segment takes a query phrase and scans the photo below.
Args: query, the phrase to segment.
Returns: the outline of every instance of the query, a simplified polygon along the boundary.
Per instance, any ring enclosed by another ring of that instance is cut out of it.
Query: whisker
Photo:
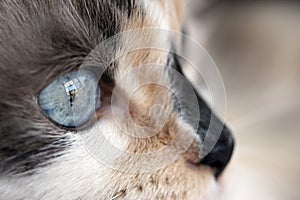
[[[110,199],[113,200],[114,200],[121,197],[125,195],[126,191],[127,190],[122,190],[118,192]]]

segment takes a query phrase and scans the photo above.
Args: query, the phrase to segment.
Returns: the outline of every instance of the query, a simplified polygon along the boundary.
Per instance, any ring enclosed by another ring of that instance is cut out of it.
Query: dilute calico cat
[[[181,60],[175,52],[180,46],[178,37],[173,37],[169,32],[180,32],[182,28],[183,14],[181,0],[164,1],[160,0],[41,0],[37,1],[19,0],[1,0],[0,5],[0,188],[0,199],[201,199],[209,199],[218,180],[230,159],[234,144],[231,133],[214,114],[189,83],[182,72]],[[206,134],[217,135],[216,143],[204,157],[202,148]],[[167,51],[158,48],[163,46]]]

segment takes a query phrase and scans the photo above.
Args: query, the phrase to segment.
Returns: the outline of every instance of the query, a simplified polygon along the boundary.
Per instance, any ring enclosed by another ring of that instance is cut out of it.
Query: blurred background
[[[191,0],[186,2],[186,10],[188,14],[186,22],[186,33],[206,49],[220,70],[225,86],[227,99],[226,110],[226,120],[235,135],[237,146],[231,163],[226,173],[228,179],[224,179],[224,191],[223,200],[300,200],[300,194],[300,70],[300,4],[295,1],[245,1]],[[200,91],[203,83],[199,81],[196,85]]]

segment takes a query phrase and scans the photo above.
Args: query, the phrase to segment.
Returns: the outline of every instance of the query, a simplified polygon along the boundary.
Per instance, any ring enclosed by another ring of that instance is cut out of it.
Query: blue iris
[[[61,76],[55,80],[42,90],[40,94],[38,99],[40,106],[48,117],[56,123],[65,127],[78,127],[83,125],[89,121],[95,112],[96,105],[98,107],[100,96],[100,90],[98,86],[98,80],[95,74],[91,70],[85,69],[80,70],[72,72]]]

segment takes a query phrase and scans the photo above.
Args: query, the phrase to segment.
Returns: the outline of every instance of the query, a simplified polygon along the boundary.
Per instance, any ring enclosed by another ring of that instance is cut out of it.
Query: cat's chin
[[[203,198],[203,200],[217,200],[215,199],[221,200],[221,189],[219,184],[215,181],[208,187],[208,188],[206,193]],[[196,199],[198,198],[193,198]]]
[[[214,177],[213,180],[208,186],[207,189],[203,194],[204,194],[203,198],[197,198],[191,197],[191,199],[204,200],[225,200],[232,199],[232,188],[231,188],[233,184],[232,181],[233,175],[231,171],[231,169],[228,169],[226,173],[222,174],[217,181]]]
[[[221,200],[221,189],[219,183],[213,178],[212,178],[213,180],[208,184],[206,189],[204,191],[200,191],[193,193],[192,192],[188,198],[188,199],[195,200]]]

